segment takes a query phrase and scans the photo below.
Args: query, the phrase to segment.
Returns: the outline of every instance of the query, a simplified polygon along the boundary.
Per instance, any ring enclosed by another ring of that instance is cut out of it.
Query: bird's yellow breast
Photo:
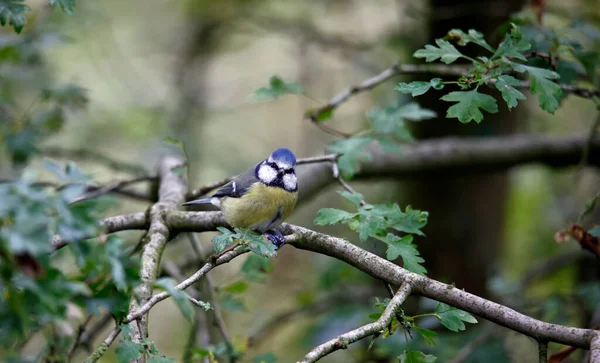
[[[276,226],[269,225],[272,220],[277,225],[290,216],[295,206],[297,199],[297,192],[290,192],[281,188],[268,186],[257,181],[248,191],[245,195],[240,198],[225,198],[221,204],[221,209],[227,222],[233,227],[244,228],[251,228],[256,229],[260,232],[264,232],[266,229],[275,228]],[[278,218],[278,222],[274,221]]]

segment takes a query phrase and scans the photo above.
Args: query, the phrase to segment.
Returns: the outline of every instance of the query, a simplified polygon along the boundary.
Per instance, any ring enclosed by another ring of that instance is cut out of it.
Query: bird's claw
[[[285,243],[285,238],[281,233],[281,232],[274,230],[270,230],[264,233],[264,235],[275,245],[277,249],[280,249]]]

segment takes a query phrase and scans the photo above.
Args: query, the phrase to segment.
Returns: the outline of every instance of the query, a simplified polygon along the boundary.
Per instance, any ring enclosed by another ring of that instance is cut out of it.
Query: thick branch
[[[589,329],[581,329],[546,323],[532,318],[517,312],[509,308],[469,293],[458,288],[413,273],[356,246],[342,239],[318,233],[301,227],[285,224],[282,228],[283,233],[293,233],[302,237],[292,243],[295,247],[320,253],[339,259],[378,279],[397,286],[406,281],[411,283],[414,293],[442,302],[477,315],[503,326],[538,340],[550,341],[582,348],[589,349],[591,341],[597,333]]]
[[[130,305],[130,311],[137,311],[138,303],[143,306],[149,300],[152,294],[153,284],[157,277],[162,253],[170,235],[170,231],[166,223],[165,215],[167,211],[175,210],[184,202],[187,189],[187,184],[183,176],[175,170],[184,166],[184,160],[178,157],[164,157],[160,162],[158,167],[159,187],[159,201],[151,207],[149,212],[150,224],[148,231],[145,237],[145,243],[142,250],[140,275],[141,283],[137,290],[137,298],[132,299]],[[147,316],[144,312],[137,317],[139,321],[130,325],[134,333],[134,340],[146,338],[148,334],[147,329]],[[127,322],[132,322],[129,318]],[[144,362],[143,357],[140,361]]]
[[[525,134],[484,138],[444,138],[421,141],[415,145],[402,145],[402,154],[387,153],[376,147],[371,148],[372,161],[363,163],[355,179],[379,177],[412,177],[435,173],[469,173],[495,171],[530,163],[540,163],[554,167],[564,167],[578,164],[587,141],[587,135],[559,137]],[[298,167],[300,199],[310,198],[334,180],[331,175],[331,165],[325,164],[312,164]],[[595,140],[590,149],[588,159],[590,165],[600,165],[600,141]]]
[[[107,234],[126,230],[141,230],[147,228],[146,215],[142,212],[122,215],[107,218],[101,221],[102,232]],[[71,241],[65,241],[61,236],[55,235],[52,240],[53,249],[56,250],[68,245]]]
[[[349,345],[366,337],[379,334],[386,329],[389,325],[396,312],[405,300],[411,293],[411,285],[409,281],[405,281],[390,302],[381,316],[378,320],[341,335],[315,348],[304,357],[299,363],[312,363],[337,350],[342,349],[346,349]]]

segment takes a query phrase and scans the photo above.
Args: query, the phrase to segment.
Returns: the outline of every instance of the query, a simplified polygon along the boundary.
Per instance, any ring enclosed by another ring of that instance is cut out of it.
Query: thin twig
[[[82,363],[94,363],[100,359],[108,349],[121,332],[121,328],[118,326],[112,330],[102,344],[87,358]]]
[[[549,342],[540,340],[538,343],[539,363],[547,363],[548,359],[548,343]]]
[[[92,352],[91,345],[97,335],[105,329],[107,325],[113,321],[113,317],[110,313],[106,313],[95,323],[88,329],[84,330],[81,335],[79,342],[76,349],[80,347],[84,348],[89,355]]]
[[[79,325],[77,329],[75,338],[72,343],[67,352],[67,357],[69,361],[73,358],[72,357],[76,350],[81,340],[82,335],[85,330],[86,327],[89,323],[93,317],[94,316],[90,314],[85,320],[82,324]]]
[[[317,361],[329,354],[340,349],[346,349],[349,345],[366,337],[377,334],[386,329],[390,323],[396,312],[412,291],[412,285],[408,282],[403,283],[398,291],[388,304],[388,305],[378,320],[341,335],[331,340],[316,347],[307,354],[299,363],[312,363]]]
[[[102,153],[83,148],[75,149],[66,149],[58,147],[46,147],[39,152],[43,155],[48,155],[54,157],[72,159],[83,159],[88,160],[102,164],[112,169],[139,175],[147,174],[146,169],[142,166],[135,164],[116,160],[106,156]]]
[[[231,181],[235,177],[229,177],[224,179],[211,183],[191,191],[186,194],[186,200],[192,200],[200,197],[211,191],[224,185]],[[298,158],[296,164],[298,165],[319,163],[328,162],[333,162],[339,158],[340,154],[324,154],[326,155],[313,156],[315,157]]]
[[[235,353],[234,346],[230,337],[227,326],[221,312],[220,306],[215,291],[215,285],[211,276],[208,272],[205,276],[206,286],[208,290],[210,304],[213,308],[214,318],[218,329],[225,342],[229,358],[231,363],[237,362],[237,357]],[[191,243],[198,259],[204,259],[204,257],[199,242],[195,233],[188,233],[188,236]]]
[[[119,191],[128,186],[138,183],[148,181],[156,181],[156,177],[149,176],[141,177],[129,180],[124,180],[116,182],[111,183],[100,187],[96,187],[80,197],[70,202],[72,203],[70,204],[85,200],[96,198],[102,195],[110,193]]]
[[[200,343],[202,347],[210,346],[210,335],[208,331],[207,312],[200,308],[196,313],[190,330],[190,334],[184,348],[183,358],[183,362],[188,363],[192,363],[193,350],[196,345],[196,337],[200,335]],[[172,261],[165,261],[162,268],[171,277],[181,282],[185,277],[179,267]],[[188,295],[192,298],[197,300],[201,298],[200,292],[191,285],[187,290]],[[209,363],[208,356],[202,361],[205,363]]]
[[[197,198],[213,190],[226,184],[231,181],[234,177],[229,177],[209,184],[193,190],[187,193],[186,196],[186,200],[192,200]]]
[[[332,163],[332,170],[333,176],[344,189],[350,193],[354,194],[358,193],[343,179],[339,172],[339,168],[337,164],[338,163]],[[368,204],[363,198],[360,202],[361,206],[364,206]]]
[[[206,273],[215,267],[228,262],[238,256],[250,252],[245,246],[238,246],[237,248],[224,254],[222,254],[216,259],[211,258],[206,264],[190,277],[175,286],[175,288],[182,290],[186,289],[206,275]],[[121,324],[128,324],[135,320],[139,319],[152,309],[157,303],[164,300],[171,295],[166,291],[154,295],[143,305],[128,314],[127,318],[122,321]],[[94,362],[102,356],[108,347],[120,332],[121,329],[117,326],[110,334],[109,337],[115,335],[104,350],[97,349],[85,362]],[[92,360],[88,360],[91,358],[95,358]]]
[[[324,155],[315,156],[313,157],[299,158],[296,163],[297,165],[310,164],[326,162],[334,162],[342,155],[340,154],[326,154]]]
[[[454,76],[463,76],[468,73],[468,68],[461,66],[434,64],[396,64],[374,76],[367,79],[359,84],[351,87],[341,92],[335,96],[326,104],[306,115],[315,124],[323,129],[323,125],[318,117],[324,113],[332,112],[338,107],[354,95],[370,90],[394,77],[402,74],[406,75],[411,74],[432,74]],[[567,93],[571,93],[584,98],[600,97],[600,89],[588,89],[566,84],[559,84],[562,90]],[[529,81],[523,81],[518,88],[530,88]],[[343,134],[335,136],[347,137],[351,135]],[[329,133],[332,130],[323,130]],[[335,135],[336,130],[333,130]]]

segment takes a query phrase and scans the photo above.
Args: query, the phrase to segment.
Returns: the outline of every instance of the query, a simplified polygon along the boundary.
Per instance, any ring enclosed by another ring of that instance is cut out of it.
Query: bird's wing
[[[231,181],[216,191],[213,197],[219,198],[226,197],[239,198],[243,196],[254,183],[259,182],[255,175],[255,167],[249,169],[245,172],[237,176]]]

